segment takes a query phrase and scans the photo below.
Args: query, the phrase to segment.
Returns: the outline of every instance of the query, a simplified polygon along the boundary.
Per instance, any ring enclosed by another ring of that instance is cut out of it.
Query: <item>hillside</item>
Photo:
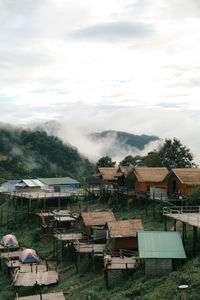
[[[116,144],[116,145],[120,145],[123,148],[127,147],[136,148],[140,150],[143,150],[145,146],[146,145],[151,142],[159,140],[159,137],[155,136],[143,135],[137,135],[121,131],[109,130],[106,131],[98,132],[90,134],[90,137],[94,140],[98,141],[102,141],[102,142],[106,139],[114,139]]]
[[[89,160],[80,155],[77,149],[65,144],[58,138],[54,136],[48,136],[43,130],[43,132],[10,128],[9,129],[1,128],[0,131],[0,179],[11,179],[38,177],[53,177],[66,176],[73,177],[79,180],[83,180],[84,177],[94,172],[94,166],[89,161]]]

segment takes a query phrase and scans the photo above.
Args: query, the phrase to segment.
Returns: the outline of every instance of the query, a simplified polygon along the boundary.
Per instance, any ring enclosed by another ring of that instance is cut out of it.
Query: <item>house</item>
[[[186,196],[190,195],[192,190],[200,186],[200,168],[175,168],[168,172],[168,173],[163,180],[167,182],[167,190],[169,195],[172,194],[180,194]]]
[[[181,259],[185,259],[186,257],[185,251],[182,242],[181,237],[179,232],[155,231],[138,231],[139,258],[145,258],[145,275],[163,275],[170,272],[175,269]]]
[[[43,189],[45,189],[45,184],[44,184],[40,181],[37,179],[24,179],[22,180],[18,183],[16,185],[16,191],[19,192],[39,192]]]
[[[38,178],[44,185],[48,186],[48,189],[54,192],[69,192],[74,190],[75,188],[79,183],[78,181],[69,177],[65,177],[59,178],[55,177],[57,178]]]
[[[168,172],[167,168],[163,167],[158,168],[156,167],[147,167],[143,166],[141,167],[133,167],[133,168],[130,172],[127,178],[127,186],[130,188],[135,189],[146,192],[146,191],[150,191],[150,187],[153,186],[159,188],[165,188],[167,187],[167,183],[163,180],[167,174]]]
[[[116,185],[118,181],[117,173],[118,169],[117,167],[106,167],[104,168],[99,168],[97,173],[93,175],[93,177],[98,178],[100,178],[99,179],[101,186],[108,187],[113,187],[113,185]]]
[[[8,192],[6,193],[14,192],[16,187],[16,183],[17,184],[21,181],[19,180],[9,180],[7,181],[2,183],[1,188],[1,192]]]
[[[132,166],[119,166],[118,171],[117,169],[117,174],[116,174],[118,182],[118,186],[127,186],[127,178],[131,170],[133,170],[134,167]]]
[[[105,226],[107,222],[111,221],[115,221],[115,219],[114,215],[112,211],[105,211],[103,212],[82,212],[79,217],[78,220],[80,226],[83,233],[84,233],[91,237],[92,239],[96,240],[101,239],[105,239],[106,237],[106,231]]]
[[[137,250],[138,248],[138,242],[137,231],[144,230],[141,219],[132,219],[128,220],[124,220],[107,222],[106,226],[108,232],[107,237],[109,241],[112,245],[114,249],[133,249]]]

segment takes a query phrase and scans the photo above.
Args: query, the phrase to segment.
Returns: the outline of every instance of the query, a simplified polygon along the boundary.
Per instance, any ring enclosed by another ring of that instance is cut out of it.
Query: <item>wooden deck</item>
[[[57,233],[59,234],[54,234],[54,236],[57,240],[64,241],[74,241],[83,239],[84,237],[82,233],[71,233],[67,234],[63,233]]]
[[[65,300],[65,298],[63,292],[58,292],[56,293],[42,294],[42,300]],[[19,297],[15,298],[15,300],[41,300],[41,299],[40,295],[35,295],[31,296]]]
[[[74,245],[76,252],[81,253],[89,253],[87,254],[93,253],[98,256],[101,255],[103,256],[103,252],[106,244],[78,244]]]
[[[21,272],[21,270],[16,270],[13,277],[13,285],[17,287],[29,287],[33,286],[37,283],[39,285],[49,285],[54,284],[58,282],[58,273],[55,271],[44,271],[46,272],[41,271],[36,273],[37,272]]]
[[[50,211],[43,211],[45,212],[41,211],[36,211],[35,214],[40,217],[42,218],[43,217],[53,217],[53,213]]]
[[[163,210],[163,215],[188,224],[195,227],[200,228],[200,207],[164,207]]]
[[[0,251],[2,251],[6,250],[6,251],[15,249],[19,249],[20,248],[18,244],[18,246],[13,246],[7,247],[0,245]]]
[[[134,269],[140,260],[140,258],[138,257],[114,257],[107,255],[105,256],[104,257],[104,268],[107,270],[115,270],[130,269]]]
[[[63,198],[71,197],[72,196],[77,195],[77,193],[73,192],[54,192],[14,192],[10,193],[7,193],[11,196],[13,196],[17,198],[30,199],[42,199]]]

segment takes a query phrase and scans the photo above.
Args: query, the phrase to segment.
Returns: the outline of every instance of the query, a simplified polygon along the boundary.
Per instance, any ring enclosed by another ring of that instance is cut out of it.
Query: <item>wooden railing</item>
[[[176,214],[193,213],[200,213],[200,206],[175,206],[173,207],[163,207],[163,213],[164,215],[169,214]]]

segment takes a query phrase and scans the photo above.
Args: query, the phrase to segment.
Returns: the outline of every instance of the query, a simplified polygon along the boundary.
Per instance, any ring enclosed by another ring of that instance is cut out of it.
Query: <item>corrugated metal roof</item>
[[[75,183],[75,184],[79,183],[78,181],[69,177],[64,177],[60,178],[38,178],[40,181],[48,185],[57,185]]]
[[[22,181],[29,187],[41,187],[45,186],[44,183],[43,184],[40,180],[36,179],[26,179]]]
[[[186,256],[181,237],[179,232],[156,231],[155,231],[138,231],[139,254],[140,258],[177,258],[181,259],[182,258],[186,258]]]

